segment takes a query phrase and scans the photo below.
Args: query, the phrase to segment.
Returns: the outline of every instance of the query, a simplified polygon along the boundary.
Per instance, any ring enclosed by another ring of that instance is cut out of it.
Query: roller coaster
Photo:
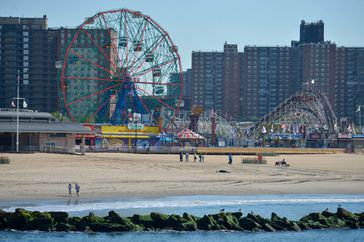
[[[338,131],[337,123],[337,119],[326,97],[321,93],[317,91],[301,91],[292,95],[266,115],[260,119],[251,126],[243,131],[243,135],[246,139],[276,132],[309,134],[307,133],[317,132],[326,134],[329,139],[337,135]]]
[[[217,145],[217,140],[220,139],[227,141],[226,145],[231,146],[254,146],[258,140],[272,139],[295,140],[300,140],[306,142],[309,138],[324,139],[329,141],[336,138],[338,133],[338,128],[337,119],[326,96],[318,91],[310,90],[298,92],[292,95],[266,115],[250,125],[243,127],[236,122],[227,118],[220,114],[216,113],[194,113],[180,112],[174,121],[174,127],[177,132],[186,127],[206,137],[211,145]]]

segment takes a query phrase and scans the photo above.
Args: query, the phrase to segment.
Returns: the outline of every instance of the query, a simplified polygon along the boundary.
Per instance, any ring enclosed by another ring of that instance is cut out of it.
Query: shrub
[[[10,164],[10,159],[8,157],[0,156],[0,164]]]

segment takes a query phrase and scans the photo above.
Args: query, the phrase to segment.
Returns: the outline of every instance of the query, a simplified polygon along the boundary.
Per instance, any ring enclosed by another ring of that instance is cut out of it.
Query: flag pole
[[[362,126],[361,121],[361,105],[359,105],[359,127],[360,131],[359,131],[361,134],[362,130],[361,124]]]
[[[17,116],[16,125],[16,151],[18,154],[19,150],[19,87],[20,83],[18,82],[20,82],[19,69],[17,72],[17,101],[16,112]]]

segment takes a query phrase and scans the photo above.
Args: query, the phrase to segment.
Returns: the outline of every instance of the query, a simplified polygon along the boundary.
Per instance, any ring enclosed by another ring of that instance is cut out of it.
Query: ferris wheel
[[[179,110],[179,106],[182,98],[183,80],[181,63],[177,48],[173,43],[168,33],[156,22],[148,16],[140,12],[127,9],[120,9],[101,12],[89,18],[75,30],[71,34],[69,40],[64,49],[62,64],[59,80],[61,92],[63,108],[74,122],[90,123],[94,122],[101,123],[110,122],[116,125],[124,125],[128,123],[133,113],[138,114],[142,121],[151,123],[165,128],[169,126]]]

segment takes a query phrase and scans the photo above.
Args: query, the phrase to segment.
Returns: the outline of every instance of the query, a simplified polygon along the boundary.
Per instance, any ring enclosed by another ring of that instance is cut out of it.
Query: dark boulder
[[[47,231],[51,231],[55,230],[55,225],[53,219],[54,218],[34,218],[29,222],[28,229],[32,230]]]
[[[196,222],[199,218],[200,219],[199,217],[192,215],[189,214],[185,212],[186,213],[183,213],[182,217],[188,221],[192,221]]]
[[[349,211],[341,207],[338,207],[337,210],[337,214],[339,217],[340,218],[346,221],[350,221],[355,222],[359,219],[358,218],[354,213],[352,213]]]
[[[24,209],[18,208],[17,208],[14,213],[5,213],[4,218],[6,221],[5,225],[6,227],[7,228],[19,230],[26,230],[26,229],[28,226],[29,222],[32,218],[32,216],[31,212]]]
[[[57,231],[64,232],[75,231],[77,230],[75,226],[71,224],[67,223],[64,223],[60,222],[62,223],[57,223],[55,227],[56,232]]]
[[[134,216],[130,218],[131,222],[135,224],[135,225],[139,225],[144,230],[155,230],[154,223],[154,222],[150,215],[134,215]]]
[[[243,217],[239,219],[239,223],[240,227],[244,230],[251,231],[262,231],[262,226],[250,218],[247,217]]]
[[[153,227],[158,229],[169,228],[169,220],[170,216],[166,214],[156,213],[152,212],[150,215],[151,218],[153,222]]]
[[[104,224],[105,222],[106,221],[102,218],[95,215],[94,213],[90,212],[88,216],[83,217],[78,224],[77,228],[81,231],[90,231],[88,230],[95,231],[99,231],[97,230],[100,224]]]
[[[120,227],[114,226],[117,230],[114,231],[137,231],[142,229],[141,226],[138,226],[133,223],[129,218],[124,217],[120,217],[116,212],[112,211],[111,210],[105,218],[104,218],[108,223],[112,224],[116,224],[120,225]]]
[[[52,218],[53,218],[55,222],[60,223],[65,223],[67,222],[69,217],[68,213],[64,212],[49,212],[49,213],[51,217]]]
[[[221,228],[219,225],[215,220],[213,215],[205,215],[196,222],[199,230],[220,230]],[[225,229],[226,228],[222,228],[223,229]]]
[[[2,210],[0,210],[0,230],[6,228],[6,225],[5,225],[7,222],[6,217],[5,219],[6,212],[5,212]]]
[[[167,225],[166,228],[172,229],[174,230],[183,231],[183,229],[182,224],[188,221],[182,217],[178,215],[173,214],[171,215],[170,215],[166,221],[165,221]]]
[[[277,215],[278,214],[272,213],[270,225],[275,229],[279,231],[302,231],[301,227],[295,222],[289,220],[285,217],[282,218]]]
[[[196,222],[194,221],[189,221],[182,223],[181,226],[183,229],[180,231],[194,231],[198,230],[198,227]]]
[[[243,213],[241,212],[234,212],[230,214],[233,214],[231,215],[237,218],[238,219],[240,219],[243,215]]]
[[[259,224],[263,224],[269,222],[270,222],[270,221],[258,215],[252,214],[253,213],[248,213],[247,216],[247,218],[249,218]]]
[[[235,216],[231,213],[220,213],[215,217],[214,215],[215,220],[219,225],[224,227],[227,230],[242,230],[241,225],[240,227],[238,216]],[[240,215],[239,218],[241,217]]]

